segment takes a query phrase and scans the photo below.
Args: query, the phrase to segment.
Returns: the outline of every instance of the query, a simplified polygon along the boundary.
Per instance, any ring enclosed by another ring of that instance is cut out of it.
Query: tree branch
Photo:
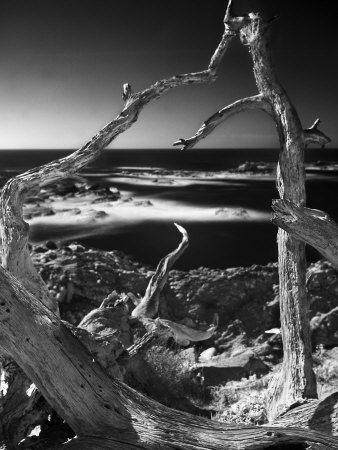
[[[176,261],[183,253],[189,245],[189,240],[187,232],[184,228],[177,224],[175,225],[182,235],[182,241],[176,249],[163,258],[162,258],[157,267],[156,270],[149,283],[144,296],[139,304],[132,312],[131,316],[135,318],[138,317],[153,318],[157,315],[158,311],[160,294],[168,278],[170,270]]]
[[[312,246],[335,266],[338,268],[338,225],[324,212],[318,210],[297,206],[291,202],[286,200],[273,200],[272,207],[274,213],[272,217],[272,222],[276,225],[294,236],[295,238]]]
[[[28,238],[29,226],[23,219],[22,207],[27,194],[36,193],[43,186],[50,184],[74,174],[81,170],[98,157],[103,149],[109,144],[120,134],[127,130],[137,119],[139,114],[145,105],[151,101],[159,98],[165,93],[171,89],[182,86],[200,83],[210,83],[215,81],[218,67],[235,33],[232,29],[231,19],[225,26],[225,30],[218,46],[211,59],[207,69],[199,72],[178,75],[158,81],[145,90],[133,94],[129,84],[123,85],[123,99],[125,103],[122,112],[104,127],[84,146],[67,157],[57,160],[45,165],[28,171],[9,180],[3,188],[0,201],[0,227],[2,238],[2,265],[22,281],[29,291],[40,298],[52,310],[57,311],[57,303],[49,297],[47,289],[39,274],[37,273],[31,260],[28,248]]]
[[[266,112],[272,116],[272,109],[270,105],[266,100],[263,95],[259,94],[259,95],[241,99],[223,108],[207,119],[195,134],[195,135],[188,139],[180,139],[172,145],[177,146],[182,145],[181,151],[193,148],[199,141],[205,138],[218,126],[232,116],[249,110],[259,109]]]

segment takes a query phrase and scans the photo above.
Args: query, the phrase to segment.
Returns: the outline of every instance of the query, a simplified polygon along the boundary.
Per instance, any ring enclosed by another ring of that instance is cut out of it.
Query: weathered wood
[[[183,74],[158,81],[148,88],[135,94],[128,83],[123,86],[123,95],[124,105],[121,113],[104,127],[84,146],[67,157],[28,171],[9,180],[2,189],[0,200],[0,230],[2,238],[2,246],[1,251],[3,267],[7,269],[22,282],[25,287],[36,297],[42,300],[47,307],[53,311],[58,312],[58,305],[55,299],[50,297],[46,286],[41,277],[34,267],[29,253],[28,240],[29,226],[23,219],[23,206],[26,196],[38,192],[41,187],[68,177],[73,177],[89,163],[96,159],[107,145],[120,134],[128,129],[137,119],[143,107],[151,101],[160,97],[171,89],[176,87],[199,83],[210,83],[216,80],[216,76],[219,64],[234,35],[230,25],[226,25],[220,42],[210,61],[208,68],[199,72]],[[24,393],[17,392],[18,398],[23,398]]]
[[[263,95],[259,94],[258,95],[238,100],[232,104],[225,107],[220,110],[207,119],[193,136],[187,139],[180,139],[172,144],[175,146],[182,146],[180,150],[185,150],[193,148],[199,141],[205,138],[218,126],[234,115],[250,110],[261,110],[269,114],[272,114],[271,106],[265,99]]]
[[[295,426],[323,432],[334,436],[338,436],[338,417],[337,412],[338,396],[338,392],[330,395],[322,400],[310,399],[295,408],[292,409],[277,419],[274,424],[278,426]]]
[[[187,231],[181,226],[175,223],[175,225],[182,235],[182,239],[178,247],[173,251],[161,259],[148,285],[144,296],[139,304],[132,312],[132,317],[137,318],[137,317],[154,318],[158,313],[160,294],[169,276],[169,271],[177,260],[183,253],[189,245],[189,239]]]
[[[319,210],[307,208],[303,206],[299,206],[288,200],[274,200],[272,206],[274,213],[272,218],[272,222],[279,227],[291,234],[297,239],[312,246],[322,255],[331,262],[334,266],[338,268],[338,225],[324,212]]]
[[[77,439],[68,448],[114,448],[114,442],[119,443],[121,449],[130,448],[157,449],[161,448],[192,449],[248,449],[263,448],[273,443],[311,442],[324,443],[328,449],[337,448],[338,442],[335,438],[318,433],[311,433],[301,429],[293,429],[226,426],[166,408],[159,404],[142,396],[116,379],[110,379],[78,340],[53,312],[24,288],[20,282],[0,267],[0,345],[9,352],[39,389],[52,407],[63,417],[79,437],[83,437],[83,447],[78,447]],[[92,440],[92,447],[85,447]]]
[[[279,262],[281,323],[284,353],[283,363],[281,372],[275,378],[270,386],[271,400],[269,404],[269,419],[273,419],[292,405],[306,398],[316,398],[317,394],[315,378],[312,367],[312,360],[307,297],[305,281],[306,267],[305,246],[283,230],[279,230],[278,237]],[[243,43],[248,46],[253,62],[254,73],[258,90],[271,105],[280,140],[280,149],[279,162],[277,170],[277,186],[280,197],[293,202],[298,206],[304,205],[306,200],[305,185],[304,154],[304,142],[302,126],[294,106],[276,76],[265,36],[269,23],[264,21],[259,15],[250,13],[248,24],[241,29],[241,38]]]

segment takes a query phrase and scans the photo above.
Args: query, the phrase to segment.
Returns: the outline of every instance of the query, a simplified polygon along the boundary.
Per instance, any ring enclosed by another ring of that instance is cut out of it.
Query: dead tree
[[[251,109],[260,109],[270,114],[276,125],[279,137],[280,149],[277,173],[277,188],[281,199],[292,202],[295,206],[304,206],[306,201],[304,158],[304,147],[312,143],[324,146],[331,140],[318,129],[319,119],[310,128],[303,130],[299,117],[290,99],[278,80],[272,63],[270,51],[266,39],[266,32],[272,22],[261,18],[259,14],[250,13],[248,16],[237,18],[242,43],[247,46],[251,56],[256,83],[259,91],[258,95],[240,100],[222,109],[207,120],[192,138],[178,140],[174,145],[183,145],[182,150],[192,148],[197,142],[205,137],[217,126],[232,115]],[[305,244],[280,228],[278,234],[280,315],[284,354],[282,370],[270,385],[269,419],[272,420],[293,405],[308,399],[317,397],[316,382],[312,367],[311,345],[305,277],[306,271]],[[231,20],[230,8],[227,20]]]
[[[120,324],[129,325],[125,318],[129,312],[127,303],[109,305],[112,298],[108,298],[98,310],[82,322],[82,326],[76,330],[59,319],[55,302],[50,298],[41,278],[37,274],[30,259],[28,247],[28,225],[23,221],[22,208],[26,196],[46,185],[76,173],[98,156],[104,147],[136,121],[141,110],[146,104],[174,87],[195,83],[211,82],[215,79],[217,67],[232,38],[241,31],[253,49],[255,38],[259,39],[261,22],[260,16],[236,17],[231,14],[228,6],[222,39],[206,70],[200,72],[175,76],[158,82],[142,92],[133,94],[129,85],[125,85],[123,91],[124,107],[119,116],[103,128],[90,142],[70,156],[31,170],[8,181],[1,194],[1,227],[3,243],[3,265],[0,269],[0,348],[2,353],[12,358],[39,390],[50,406],[63,418],[78,437],[60,446],[49,447],[64,449],[167,449],[252,449],[265,448],[271,445],[311,442],[319,448],[337,449],[337,439],[321,433],[297,428],[227,426],[167,408],[145,397],[123,383],[117,369],[100,347],[101,342],[100,327],[106,327],[110,355],[117,367],[123,343],[129,341]],[[156,290],[149,289],[149,293],[137,308],[134,319],[157,328],[161,321],[155,321],[157,303]],[[176,324],[164,323],[166,330],[172,330],[173,336],[193,338],[194,334]],[[152,338],[152,329],[142,342],[130,349],[131,356],[139,353]],[[159,288],[167,274],[166,270],[162,271],[168,260],[163,262],[153,280]],[[272,103],[262,95],[257,101],[275,114]],[[108,312],[118,329],[103,324]],[[17,444],[10,442],[9,447],[14,449]],[[184,235],[182,246],[187,241]]]

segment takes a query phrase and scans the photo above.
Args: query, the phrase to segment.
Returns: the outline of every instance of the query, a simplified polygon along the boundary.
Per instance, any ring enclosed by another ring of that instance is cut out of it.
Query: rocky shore
[[[193,363],[191,367],[193,373],[203,373],[204,382],[208,385],[216,385],[254,375],[261,376],[273,370],[274,365],[280,362],[282,355],[282,346],[279,331],[278,276],[276,264],[272,263],[265,266],[257,266],[222,269],[199,268],[187,272],[174,270],[170,272],[169,280],[161,295],[159,316],[198,329],[206,329],[217,312],[219,319],[218,327],[212,338],[193,346]],[[33,260],[51,292],[59,301],[62,318],[76,326],[87,313],[101,304],[102,300],[114,290],[119,293],[131,293],[135,296],[143,296],[153,272],[152,268],[139,263],[121,252],[92,249],[76,243],[59,245],[50,241],[43,245],[32,245]],[[313,342],[313,348],[332,348],[338,345],[337,323],[338,319],[338,273],[328,262],[319,261],[308,268],[308,286]]]
[[[147,363],[157,375],[156,384],[166,386],[165,398],[160,390],[148,386],[146,394],[173,407],[199,414],[219,414],[218,419],[231,422],[239,417],[246,423],[264,423],[264,393],[270,377],[277,369],[283,356],[279,316],[278,273],[276,262],[265,265],[256,265],[223,269],[198,268],[187,271],[172,270],[160,297],[159,317],[199,330],[206,330],[218,315],[218,326],[212,337],[202,342],[192,343],[182,347],[169,340],[165,348],[156,346],[148,352]],[[86,247],[72,239],[66,243],[64,239],[30,244],[33,260],[52,294],[58,301],[62,318],[74,325],[78,325],[86,314],[98,307],[111,292],[131,294],[142,298],[155,268],[144,265],[120,251],[107,251]],[[106,206],[152,207],[151,201],[140,202],[121,194],[116,188],[104,183],[95,183],[79,178],[74,178],[44,189],[38,195],[27,199],[24,215],[31,225],[42,218],[64,217],[66,226],[77,226],[80,220],[93,230],[107,218]],[[310,305],[310,314],[315,367],[320,385],[320,396],[324,397],[338,390],[338,366],[335,361],[338,344],[338,273],[329,262],[321,260],[309,266],[307,280]],[[246,163],[233,173],[271,174],[275,168],[264,163]],[[163,182],[173,175],[160,172],[153,182]],[[243,412],[248,407],[247,398],[251,409],[258,408],[257,414],[251,416]],[[238,217],[246,217],[246,210],[239,210]],[[216,215],[228,214],[226,210],[217,210]]]

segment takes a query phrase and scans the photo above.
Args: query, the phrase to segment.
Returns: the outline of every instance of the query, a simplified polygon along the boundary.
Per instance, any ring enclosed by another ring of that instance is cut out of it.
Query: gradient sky
[[[0,148],[76,148],[81,146],[104,125],[120,112],[122,105],[121,95],[123,83],[129,82],[135,90],[143,89],[159,79],[176,74],[205,69],[223,31],[223,21],[227,0],[173,0],[169,2],[133,0],[126,2],[107,0],[2,0],[0,14]],[[317,9],[310,2],[289,0],[235,0],[235,8],[238,12],[261,11],[267,16],[278,15],[271,34],[271,45],[279,77],[294,103],[305,127],[311,125],[316,117],[322,118],[322,130],[332,138],[332,147],[338,147],[338,82],[338,28],[336,24],[335,1],[321,0]],[[110,146],[116,148],[170,148],[173,142],[181,137],[190,137],[205,119],[219,109],[242,97],[257,93],[246,48],[234,41],[220,68],[218,81],[212,85],[190,86],[173,90],[144,109],[137,123]],[[278,147],[274,125],[270,118],[259,112],[251,112],[231,119],[198,145],[200,147]]]

